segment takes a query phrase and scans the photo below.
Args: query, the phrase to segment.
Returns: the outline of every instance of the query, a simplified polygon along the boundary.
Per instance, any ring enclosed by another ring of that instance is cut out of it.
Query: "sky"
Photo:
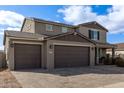
[[[4,30],[15,30],[20,31],[23,21],[25,17],[34,17],[52,21],[64,23],[74,25],[91,21],[96,21],[102,25],[110,31],[107,34],[107,42],[110,43],[120,43],[124,42],[124,6],[106,5],[99,5],[85,6],[87,5],[80,6],[76,5],[70,6],[50,5],[52,6],[46,5],[42,5],[38,6],[38,5],[14,6],[13,5],[7,6],[1,5],[0,8],[0,49],[3,49],[3,40]]]

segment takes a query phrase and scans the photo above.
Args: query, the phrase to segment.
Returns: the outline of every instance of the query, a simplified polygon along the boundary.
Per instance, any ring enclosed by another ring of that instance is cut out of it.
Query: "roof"
[[[70,31],[72,32],[68,32],[60,34],[59,34],[52,36],[46,37],[45,40],[53,39],[58,37],[67,35],[75,33],[79,35],[83,38],[89,41],[90,41],[90,42],[95,44],[95,42],[87,37],[83,35],[79,32],[75,31]]]
[[[79,35],[83,38],[87,40],[95,45],[97,46],[95,47],[108,48],[116,48],[116,45],[107,43],[103,43],[97,42],[93,40],[90,39],[79,32],[75,31],[71,31],[73,32],[69,32],[56,35],[52,36],[49,36],[44,39],[45,40],[53,39],[59,37],[71,34],[75,33]]]
[[[117,47],[116,51],[117,50],[124,50],[124,43],[118,43],[114,45],[118,46]]]
[[[41,22],[50,24],[51,23],[52,24],[64,26],[71,27],[73,28],[77,26],[75,26],[63,23],[51,21],[46,20],[37,18],[32,17],[28,17],[26,18],[25,18],[23,23],[27,20],[25,19],[30,20],[32,20],[37,22]]]
[[[79,24],[79,26],[84,26],[94,28],[96,28],[96,24],[98,29],[102,29],[106,31],[107,31],[109,30],[97,22],[95,21],[91,21],[93,22],[90,22]]]
[[[113,48],[115,48],[116,45],[114,45],[107,43],[100,43],[90,39],[79,32],[75,31],[64,33],[51,36],[42,35],[38,34],[25,32],[15,31],[5,31],[5,32],[4,36],[5,34],[4,39],[4,44],[5,46],[6,37],[5,39],[6,36],[9,37],[26,38],[31,39],[44,40],[48,40],[53,39],[58,37],[67,35],[71,34],[75,34],[75,33],[79,35],[83,38],[87,40],[92,43],[98,47]]]
[[[43,37],[47,37],[44,35],[42,35],[34,33],[23,32],[17,31],[5,31],[6,36],[17,37],[21,37],[30,38],[34,38]]]
[[[4,34],[4,43],[5,45],[5,41],[6,37],[5,39],[6,35],[8,37],[13,37],[22,38],[35,39],[40,39],[38,40],[42,39],[42,36],[44,38],[48,36],[38,34],[25,32],[15,31],[6,30]]]
[[[107,48],[117,48],[117,46],[113,44],[107,43],[96,42],[96,46],[98,47]]]
[[[60,22],[48,21],[49,20],[39,19],[39,18],[34,18],[34,17],[27,17],[24,20],[23,24],[22,23],[21,32],[26,20],[32,20],[37,22],[43,22],[44,23],[50,24],[50,23],[55,25],[61,25],[61,26],[71,27],[71,28],[76,28],[80,26],[86,26],[91,28],[94,28],[94,25],[97,25],[97,27],[98,29],[102,29],[106,31],[108,31],[109,30],[97,22],[95,21],[84,23],[78,25],[69,25],[70,24],[60,23]],[[94,25],[93,24],[94,24]]]

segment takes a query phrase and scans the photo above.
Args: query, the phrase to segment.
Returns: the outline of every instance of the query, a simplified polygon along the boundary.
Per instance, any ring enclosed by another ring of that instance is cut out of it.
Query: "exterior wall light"
[[[95,48],[92,47],[91,49],[93,50]]]
[[[53,49],[53,45],[49,45],[49,48],[52,49]]]
[[[14,47],[14,44],[12,43],[10,43],[10,47]]]
[[[9,43],[10,47],[14,47],[14,45],[12,41],[9,41]]]

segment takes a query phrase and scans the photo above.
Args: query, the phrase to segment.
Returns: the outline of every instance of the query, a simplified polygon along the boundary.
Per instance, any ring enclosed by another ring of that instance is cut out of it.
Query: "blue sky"
[[[86,22],[91,21],[97,21],[110,30],[108,34],[107,35],[107,41],[110,43],[117,43],[124,42],[124,29],[122,24],[124,21],[123,12],[124,6],[118,6],[104,5],[100,6],[96,5],[90,6],[60,6],[50,5],[52,6],[44,5],[38,6],[34,5],[20,6],[14,6],[10,5],[12,6],[0,6],[0,46],[2,49],[3,39],[3,33],[2,35],[4,29],[13,30],[19,30],[23,21],[23,18],[26,17],[35,17],[48,20],[54,21],[71,24],[75,25],[77,24]],[[115,20],[118,19],[119,17],[119,20]]]

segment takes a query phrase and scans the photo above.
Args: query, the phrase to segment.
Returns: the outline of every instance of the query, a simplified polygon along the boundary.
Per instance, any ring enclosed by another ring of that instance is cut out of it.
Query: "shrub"
[[[111,57],[109,58],[105,58],[105,60],[104,64],[107,65],[113,65],[112,58]]]
[[[110,54],[107,54],[106,58],[105,56],[104,64],[107,65],[114,65],[114,63],[112,59],[112,57],[110,57]]]
[[[124,67],[124,59],[120,58],[122,57],[119,57],[115,58],[115,64],[120,67]]]

